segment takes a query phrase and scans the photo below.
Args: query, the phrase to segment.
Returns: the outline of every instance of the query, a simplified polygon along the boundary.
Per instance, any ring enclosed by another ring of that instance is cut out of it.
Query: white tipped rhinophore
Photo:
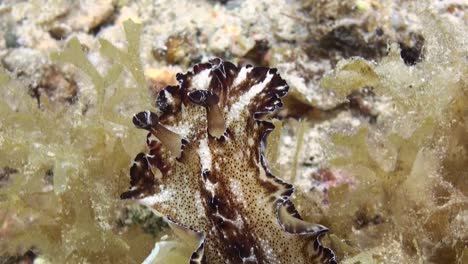
[[[193,76],[193,77],[191,81],[192,86],[197,90],[207,90],[208,88],[212,77],[210,76],[211,70],[212,69],[206,69],[204,70]]]

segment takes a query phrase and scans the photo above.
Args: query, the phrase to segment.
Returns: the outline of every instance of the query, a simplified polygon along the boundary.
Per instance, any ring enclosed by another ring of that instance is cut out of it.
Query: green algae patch
[[[397,45],[391,45],[388,55],[376,64],[355,58],[341,61],[335,70],[323,78],[321,85],[339,96],[345,96],[353,91],[371,86],[377,97],[386,100],[378,106],[379,114],[375,123],[360,121],[358,126],[334,131],[328,142],[330,150],[328,164],[336,179],[346,180],[330,188],[327,194],[327,205],[322,216],[313,215],[331,229],[330,243],[340,259],[347,263],[462,263],[466,253],[467,234],[466,215],[468,207],[466,174],[468,126],[467,120],[468,106],[468,94],[466,62],[466,41],[455,26],[452,32],[448,23],[438,19],[423,17],[427,22],[427,28],[423,34],[426,40],[425,53],[420,62],[413,66],[406,65],[400,56],[400,50]]]
[[[139,145],[132,141],[134,128],[129,124],[115,124],[95,115],[82,116],[75,106],[55,112],[40,110],[32,99],[23,93],[21,101],[31,101],[22,105],[19,111],[12,110],[5,101],[14,98],[2,97],[1,102],[3,115],[1,117],[0,168],[13,167],[17,172],[10,175],[0,190],[1,199],[3,232],[8,239],[0,243],[2,254],[16,254],[34,247],[40,255],[55,263],[101,262],[124,263],[132,263],[134,259],[143,258],[150,250],[154,239],[142,232],[128,238],[124,229],[119,229],[117,224],[118,212],[126,208],[119,198],[120,192],[126,188],[128,166],[131,159],[124,146],[132,150]],[[115,134],[115,127],[125,132],[119,137]]]
[[[122,71],[122,67],[118,64],[113,65],[113,67],[107,72],[106,76],[102,76],[97,70],[91,63],[84,52],[82,47],[77,38],[72,38],[67,44],[66,48],[62,52],[58,53],[54,53],[51,55],[52,59],[58,62],[65,63],[70,63],[79,68],[87,75],[88,75],[94,85],[97,95],[97,104],[103,105],[104,96],[105,88],[111,85],[118,77]]]
[[[79,101],[71,105],[51,107],[46,97],[41,98],[41,109],[25,91],[20,82],[2,80],[0,107],[0,184],[0,255],[20,255],[31,249],[45,260],[54,263],[139,263],[151,252],[155,239],[165,233],[165,224],[145,217],[136,222],[139,212],[132,214],[137,226],[147,222],[153,223],[143,229],[121,223],[129,220],[125,213],[128,205],[120,200],[120,193],[127,188],[128,170],[131,163],[131,154],[139,151],[143,146],[139,139],[143,135],[134,128],[130,121],[134,110],[149,104],[149,99],[142,96],[133,96],[135,88],[125,86],[118,77],[123,67],[119,66],[111,68],[103,77],[90,62],[77,39],[72,39],[63,52],[51,56],[58,62],[71,63],[88,75],[99,98],[93,107],[102,111],[88,111],[90,106]],[[110,84],[117,83],[118,89]]]
[[[379,82],[379,76],[375,71],[371,62],[369,62],[364,59],[357,57],[347,60],[343,60],[338,63],[335,70],[324,77],[321,81],[321,86],[326,89],[332,90],[339,99],[343,99],[353,91],[358,90],[364,87],[373,87]]]
[[[0,86],[5,86],[7,85],[9,80],[9,76],[7,75],[3,69],[4,68],[0,68]]]
[[[121,50],[117,48],[108,41],[103,39],[99,40],[101,47],[100,52],[105,56],[110,59],[115,59],[119,65],[121,65],[129,70],[135,80],[137,81],[138,85],[143,86],[145,85],[145,79],[140,61],[140,52],[138,48],[140,44],[141,24],[135,24],[132,20],[128,20],[124,22],[124,29],[128,42],[128,46],[127,51]]]

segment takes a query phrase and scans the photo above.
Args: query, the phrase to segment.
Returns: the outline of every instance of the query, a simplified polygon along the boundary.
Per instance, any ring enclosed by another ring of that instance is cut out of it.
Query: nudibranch
[[[132,118],[135,126],[149,131],[147,138],[148,153],[141,153],[137,155],[130,170],[131,188],[120,196],[124,199],[133,199],[167,217],[169,223],[177,229],[189,231],[199,239],[199,247],[191,256],[190,263],[336,263],[334,253],[320,244],[320,239],[328,230],[324,226],[309,223],[301,219],[291,200],[293,186],[274,176],[267,166],[265,155],[266,139],[275,126],[269,121],[273,112],[282,106],[281,97],[285,96],[289,87],[275,69],[264,67],[238,66],[220,59],[213,59],[208,62],[195,65],[192,72],[176,75],[179,85],[167,87],[159,92],[156,101],[157,110],[140,112]]]

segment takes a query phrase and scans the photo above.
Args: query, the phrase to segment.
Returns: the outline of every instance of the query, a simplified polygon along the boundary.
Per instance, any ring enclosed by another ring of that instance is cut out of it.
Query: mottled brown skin
[[[247,66],[242,68],[216,58],[207,63],[196,65],[191,73],[176,75],[180,86],[170,86],[160,92],[157,101],[158,113],[142,112],[134,116],[134,125],[149,131],[148,140],[149,154],[138,154],[131,169],[131,188],[121,197],[135,199],[166,216],[174,223],[189,230],[202,232],[200,246],[192,256],[191,263],[335,263],[334,253],[320,244],[319,239],[328,229],[302,221],[290,200],[294,187],[272,175],[267,166],[264,156],[266,137],[274,127],[268,120],[268,114],[281,106],[281,97],[287,93],[288,86],[275,69]],[[179,145],[178,138],[182,141],[182,150],[180,154],[169,152]],[[168,128],[169,132],[161,131],[161,126]],[[223,135],[217,135],[220,130],[225,130]],[[210,117],[217,120],[206,120]]]

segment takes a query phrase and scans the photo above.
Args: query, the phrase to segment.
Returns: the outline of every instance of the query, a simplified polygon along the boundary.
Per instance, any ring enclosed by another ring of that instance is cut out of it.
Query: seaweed
[[[90,61],[77,39],[72,38],[63,51],[52,55],[53,59],[59,62],[72,64],[89,76],[99,98],[93,107],[80,102],[65,107],[51,108],[46,97],[41,97],[41,109],[15,79],[9,81],[2,73],[2,96],[0,100],[0,167],[8,167],[15,170],[0,188],[1,224],[0,255],[20,255],[33,247],[43,260],[58,263],[98,262],[133,263],[143,259],[150,250],[155,239],[137,228],[118,225],[119,212],[125,211],[126,205],[119,200],[119,193],[124,189],[126,175],[130,161],[129,153],[137,151],[142,146],[133,139],[138,137],[129,120],[132,115],[119,107],[128,108],[130,112],[136,105],[150,105],[147,97],[137,96],[130,102],[126,99],[132,96],[134,89],[123,86],[118,77],[124,68],[119,64],[114,65],[102,76]],[[139,26],[129,22],[126,26],[130,44],[138,44]],[[153,235],[160,236],[165,233],[164,223],[160,227],[151,227]],[[136,53],[139,47],[133,46],[130,52]],[[120,85],[118,90],[112,89],[114,83]],[[86,111],[90,107],[99,111]],[[84,94],[78,93],[79,101]]]
[[[7,85],[9,80],[9,76],[5,73],[3,68],[0,68],[0,84],[1,86],[5,86]]]
[[[425,54],[417,64],[408,64],[401,56],[401,48],[396,44],[390,45],[388,55],[376,64],[357,58],[339,61],[336,69],[322,79],[321,85],[335,94],[339,98],[345,98],[349,94],[366,86],[372,85],[377,100],[371,103],[378,115],[374,123],[364,122],[362,117],[343,114],[326,121],[331,123],[322,137],[308,144],[319,142],[327,154],[319,169],[328,173],[320,185],[313,181],[313,176],[303,175],[298,180],[304,180],[310,177],[314,185],[310,193],[300,193],[296,199],[306,219],[319,216],[324,224],[331,227],[330,242],[338,257],[346,263],[380,263],[384,262],[413,263],[462,263],[466,257],[467,226],[466,222],[467,196],[466,172],[468,127],[466,121],[468,94],[466,79],[466,42],[456,27],[450,30],[451,24],[429,14],[422,16],[428,27],[423,33]],[[314,197],[314,188],[320,188],[326,182],[325,193],[319,198]],[[355,121],[353,125],[347,125],[349,119]]]

